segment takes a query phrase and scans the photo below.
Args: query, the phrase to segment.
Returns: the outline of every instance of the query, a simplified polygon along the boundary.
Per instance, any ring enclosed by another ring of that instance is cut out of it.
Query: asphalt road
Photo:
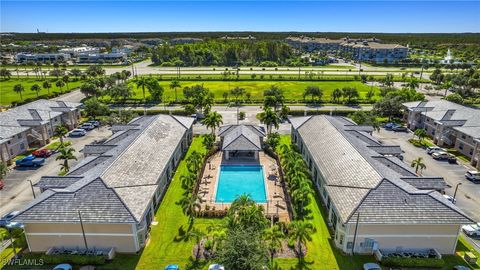
[[[406,133],[389,131],[383,129],[379,132],[374,132],[374,137],[387,144],[399,145],[404,152],[404,162],[410,164],[412,160],[422,156],[426,168],[421,174],[425,176],[442,176],[450,187],[446,189],[446,194],[453,196],[454,194],[456,185],[459,184],[456,196],[456,206],[477,222],[480,222],[480,184],[475,184],[465,179],[464,175],[467,170],[474,170],[473,167],[458,159],[458,164],[450,164],[445,161],[437,161],[427,154],[425,150],[414,146],[407,141],[413,137],[413,132]],[[480,250],[480,239],[473,239],[466,236],[469,241]]]
[[[0,215],[3,215],[11,211],[20,209],[30,201],[33,199],[33,196],[30,184],[27,180],[31,180],[34,184],[40,180],[41,176],[52,175],[50,176],[58,175],[60,168],[60,161],[56,161],[55,159],[58,154],[55,154],[48,158],[47,157],[45,164],[38,168],[12,168],[4,179],[5,187],[0,192]],[[90,131],[89,131],[86,136],[78,138],[69,138],[65,139],[72,142],[72,147],[76,150],[75,155],[78,160],[69,160],[71,168],[83,158],[83,154],[80,152],[86,144],[92,143],[96,140],[100,140],[111,135],[111,131],[104,127]],[[35,188],[35,194],[40,194],[39,190]]]

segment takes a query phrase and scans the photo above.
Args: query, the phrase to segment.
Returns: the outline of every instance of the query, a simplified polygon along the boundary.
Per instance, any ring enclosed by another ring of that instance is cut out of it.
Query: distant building
[[[113,53],[92,54],[80,54],[78,58],[78,62],[81,63],[96,63],[103,59],[104,62],[113,63],[122,62],[126,60],[127,60],[127,54],[123,52],[111,52]]]
[[[16,61],[20,63],[29,61],[40,62],[48,62],[46,61],[55,62],[62,62],[70,60],[70,54],[62,53],[42,53],[36,54],[22,53],[18,53],[16,56]]]
[[[404,103],[405,111],[404,119],[407,121],[407,127],[413,130],[420,128],[425,129],[428,135],[432,137],[435,144],[444,147],[452,147],[470,159],[471,164],[480,170],[480,109],[465,106],[444,100],[436,101],[421,101]]]
[[[80,112],[79,108],[82,104],[69,102],[46,100],[42,99],[27,104],[16,107],[0,113],[0,157],[2,162],[10,162],[18,155],[26,152],[29,148],[34,147],[43,146],[50,142],[50,138],[54,135],[54,130],[57,125],[64,125],[69,129],[73,129],[78,125],[80,117]]]
[[[252,41],[257,39],[253,36],[249,35],[244,37],[240,36],[229,36],[227,35],[222,37],[219,39],[226,40],[248,40]]]
[[[185,38],[175,38],[170,40],[169,42],[171,45],[188,44],[199,42],[201,42],[204,40],[200,38],[191,38],[187,37]]]
[[[132,54],[133,50],[134,50],[134,46],[130,45],[126,45],[122,47],[116,47],[112,49],[112,53],[124,53],[128,55]]]
[[[293,37],[286,38],[286,42],[295,48],[311,52],[316,50],[319,51],[333,52],[331,53],[339,52],[350,53],[354,60],[377,63],[393,63],[407,58],[408,54],[408,48],[398,44],[389,44],[379,43],[379,40],[374,38],[370,39],[354,39],[346,38],[333,40],[325,38]]]
[[[100,52],[100,49],[96,47],[82,46],[80,47],[64,48],[59,50],[59,53],[69,54],[72,57],[77,57],[81,54],[96,54]]]

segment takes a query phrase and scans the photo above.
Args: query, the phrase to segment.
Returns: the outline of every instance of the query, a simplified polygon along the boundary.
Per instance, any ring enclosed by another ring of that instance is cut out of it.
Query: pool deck
[[[223,157],[223,152],[220,151],[209,158],[201,179],[198,194],[202,199],[201,207],[203,212],[224,212],[230,205],[230,203],[216,203],[215,200],[217,182],[221,165],[263,165],[264,176],[267,189],[267,203],[259,203],[264,206],[267,216],[278,216],[279,220],[287,222],[290,221],[285,195],[281,186],[277,165],[275,160],[261,151],[259,154],[259,160],[255,161],[250,159],[231,159],[227,161]],[[206,210],[208,204],[209,210]]]

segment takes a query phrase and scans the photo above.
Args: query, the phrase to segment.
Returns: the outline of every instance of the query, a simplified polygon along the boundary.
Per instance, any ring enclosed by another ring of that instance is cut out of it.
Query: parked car
[[[465,177],[468,181],[469,180],[473,182],[480,182],[480,172],[478,171],[468,171],[465,173]]]
[[[0,189],[1,191],[4,187],[4,183],[2,179],[0,179]]]
[[[8,213],[0,218],[0,227],[6,227],[9,222],[21,212],[19,211],[13,211],[9,213]]]
[[[91,124],[95,127],[99,127],[100,126],[100,122],[96,120],[90,120],[85,123],[90,123]]]
[[[78,128],[83,129],[89,131],[89,130],[93,130],[95,128],[94,124],[87,122],[85,123],[84,123]]]
[[[480,223],[475,223],[477,224],[470,225],[466,225],[462,226],[462,229],[465,234],[472,237],[473,236],[477,237],[480,236]]]
[[[458,266],[454,266],[453,269],[456,270],[471,270],[470,268],[465,266],[457,265]]]
[[[448,163],[452,164],[456,164],[457,163],[457,159],[455,155],[449,153],[449,155],[447,159]]]
[[[56,266],[52,269],[55,270],[71,270],[73,269],[71,265],[69,264],[60,264]]]
[[[431,155],[436,152],[446,152],[446,149],[436,146],[431,146],[427,147],[427,154]]]
[[[397,132],[408,132],[408,131],[407,127],[399,125],[395,126],[392,129],[392,131]]]
[[[53,154],[53,151],[49,149],[41,149],[34,151],[32,154],[37,157],[40,157],[47,158]]]
[[[163,269],[168,270],[180,270],[179,266],[174,264],[170,264],[172,265],[168,265]]]
[[[45,158],[42,158],[36,157],[33,155],[29,155],[29,156],[19,159],[16,160],[16,166],[21,167],[36,167],[41,166],[44,164],[45,160]]]
[[[456,199],[449,195],[445,194],[442,196],[449,201],[454,204],[456,203]]]
[[[86,131],[83,129],[75,129],[71,131],[68,135],[70,137],[81,137],[86,135]]]
[[[208,270],[225,270],[224,266],[219,264],[213,264],[209,265],[209,266]]]
[[[384,127],[385,129],[390,130],[394,127],[398,125],[398,124],[391,122],[387,123],[384,125]]]
[[[366,270],[382,270],[380,266],[378,264],[374,263],[367,263],[363,265],[363,269]]]
[[[450,157],[448,153],[447,152],[439,151],[440,152],[435,152],[432,154],[432,158],[436,160],[446,160]]]

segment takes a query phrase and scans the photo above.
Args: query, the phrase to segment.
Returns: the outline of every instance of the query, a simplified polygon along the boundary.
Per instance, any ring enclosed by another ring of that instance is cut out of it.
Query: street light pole
[[[29,179],[26,180],[30,183],[30,185],[33,197],[35,200],[36,196],[34,190],[33,184],[31,180]]]
[[[461,183],[457,183],[453,197],[453,201],[455,201],[456,196],[458,189],[459,186],[463,184],[460,182]]]

